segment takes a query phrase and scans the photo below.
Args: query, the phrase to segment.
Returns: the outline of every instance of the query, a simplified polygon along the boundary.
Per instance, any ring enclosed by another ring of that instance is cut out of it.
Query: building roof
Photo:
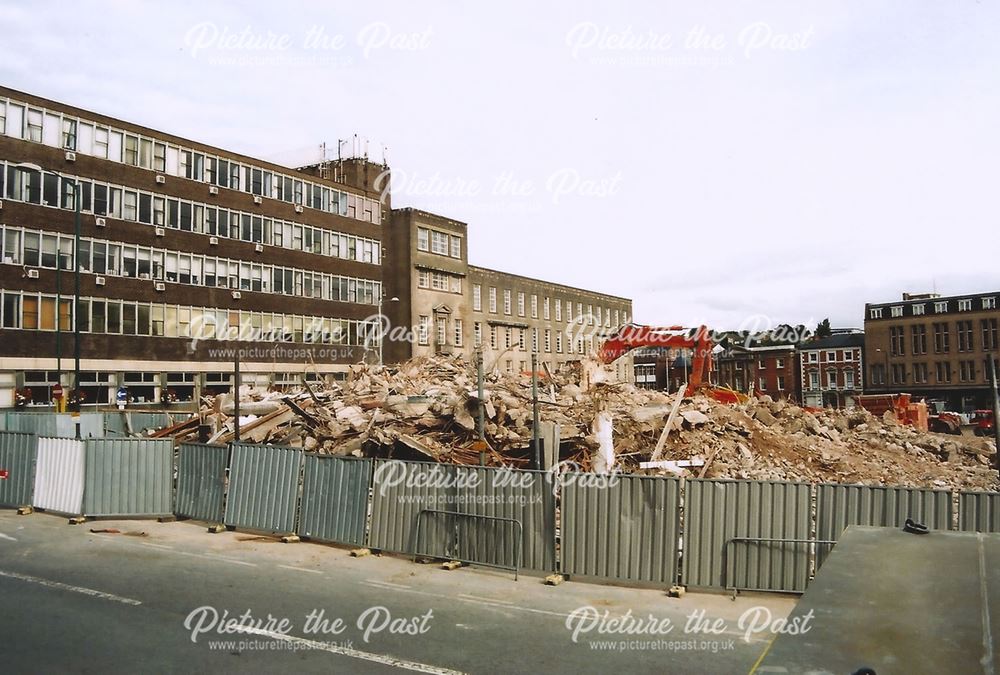
[[[850,333],[848,334],[836,334],[810,342],[801,344],[800,349],[804,351],[807,350],[815,350],[850,347],[864,347],[864,333]]]

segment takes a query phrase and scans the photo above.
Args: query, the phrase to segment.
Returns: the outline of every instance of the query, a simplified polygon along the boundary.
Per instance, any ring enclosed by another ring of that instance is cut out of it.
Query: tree
[[[826,318],[817,325],[815,332],[815,338],[823,338],[828,337],[832,335],[832,331],[829,318]]]

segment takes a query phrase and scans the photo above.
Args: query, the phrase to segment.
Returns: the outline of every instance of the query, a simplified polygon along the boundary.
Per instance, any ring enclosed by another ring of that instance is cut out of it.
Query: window
[[[855,352],[852,348],[847,350],[844,350],[843,355],[843,360],[849,362],[855,360]]]
[[[973,343],[972,320],[956,321],[958,340],[958,352],[968,352],[973,351],[974,347]]]
[[[474,343],[477,348],[482,345],[482,322],[474,322]]]
[[[914,316],[923,315],[925,314],[925,304],[921,303],[922,304],[916,304],[912,305],[912,313]]]
[[[915,325],[911,327],[911,333],[912,355],[918,355],[925,354],[927,351],[926,328],[924,325]]]
[[[871,308],[869,314],[871,319],[878,319],[882,318],[882,308]]]
[[[563,353],[563,339],[562,341],[563,336],[561,331],[556,333],[556,353],[559,354]]]
[[[828,362],[832,362],[837,360],[836,357],[836,351],[830,351],[826,352],[826,359]]]
[[[785,389],[785,377],[781,375],[777,376],[777,390],[782,391]]]
[[[430,273],[426,270],[418,270],[417,274],[418,288],[429,288],[430,284]]]
[[[429,251],[429,231],[424,228],[417,228],[417,249],[421,251]]]
[[[981,319],[982,345],[983,351],[994,351],[998,349],[998,319]]]
[[[808,353],[808,362],[813,363],[818,363],[819,352],[812,351]]]
[[[544,351],[547,353],[551,353],[551,329],[545,329],[544,334]]]
[[[903,317],[903,306],[893,306],[890,308],[891,312],[891,316],[894,318]]]
[[[561,312],[562,304],[560,300],[556,300],[555,305],[555,319],[558,323],[562,321],[562,310]]]
[[[893,356],[901,356],[905,355],[905,339],[903,326],[894,326],[890,328],[890,354]]]
[[[950,383],[952,378],[951,363],[947,361],[936,362],[936,379],[938,383]]]
[[[913,366],[913,371],[914,383],[926,383],[928,380],[928,368],[926,363],[915,363]]]
[[[539,328],[532,328],[531,349],[532,353],[537,353],[539,349]]]
[[[536,319],[538,318],[538,299],[536,294],[532,294],[530,298],[531,318]]]
[[[450,279],[450,289],[452,293],[461,294],[462,292],[462,281],[461,277],[456,276],[452,276]]]
[[[489,287],[489,311],[492,313],[496,313],[497,309],[497,289],[494,287]]]
[[[491,324],[490,329],[490,347],[495,350],[497,347],[497,326]]]
[[[450,253],[451,257],[456,258],[462,258],[461,250],[461,246],[462,242],[461,236],[451,235],[450,240]]]
[[[454,345],[457,347],[462,347],[464,342],[463,329],[463,321],[460,319],[454,319],[453,323],[454,325]]]
[[[522,292],[518,292],[517,299],[518,312],[518,316],[525,317],[525,294]]]
[[[472,290],[473,298],[473,311],[482,311],[481,294],[481,284],[473,284]]]
[[[948,305],[947,301],[938,301],[934,303],[934,309],[935,313],[946,313],[948,310]]]
[[[766,369],[766,360],[762,358],[758,360],[758,368],[762,369]]]
[[[958,311],[970,311],[972,308],[972,299],[959,299],[958,302]]]
[[[544,297],[543,302],[543,319],[547,321],[550,320],[550,297]]]
[[[761,391],[765,391],[767,388],[766,379],[764,378],[759,378],[758,383],[758,390]]]
[[[960,382],[971,382],[975,380],[975,362],[970,360],[968,360],[959,362],[960,368]]]
[[[26,122],[26,129],[25,140],[41,143],[42,139],[42,111],[28,108]]]
[[[886,374],[884,364],[871,365],[871,383],[877,385],[884,385]]]
[[[906,381],[906,377],[905,366],[902,364],[892,364],[891,369],[891,376],[892,384],[904,384]]]
[[[851,370],[845,370],[844,373],[844,389],[850,390],[854,389],[854,372]]]
[[[837,375],[836,371],[831,370],[827,372],[827,389],[837,389]]]
[[[430,317],[425,315],[420,315],[418,321],[418,341],[420,345],[427,345],[429,338],[429,331]]]
[[[511,305],[511,289],[504,289],[503,293],[504,299],[504,315],[511,315],[512,306]]]
[[[987,297],[982,299],[982,309],[996,309],[996,297]]]
[[[447,343],[447,318],[443,316],[436,317],[435,326],[436,335],[435,336],[437,346],[445,346]]]
[[[506,327],[504,331],[505,338],[504,339],[504,349],[510,349],[512,345],[512,327]]]
[[[76,150],[77,146],[77,121],[72,119],[67,118],[63,120],[62,129],[62,145],[65,150]]]
[[[934,334],[934,349],[935,353],[948,353],[950,350],[949,340],[950,336],[948,323],[942,322],[940,323],[934,323],[932,327]]]
[[[431,231],[431,252],[441,255],[448,255],[449,249],[449,238],[447,234],[435,231]]]

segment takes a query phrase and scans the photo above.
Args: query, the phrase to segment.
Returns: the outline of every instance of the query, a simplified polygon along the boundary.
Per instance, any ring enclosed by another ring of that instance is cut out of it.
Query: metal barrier
[[[122,436],[130,434],[138,435],[145,431],[161,429],[170,426],[172,418],[168,413],[145,412],[126,410],[127,411],[99,413],[103,415],[103,423],[104,435],[111,436]]]
[[[167,439],[103,439],[85,440],[85,476],[82,514],[89,516],[164,516],[173,514],[173,442]]]
[[[561,573],[672,585],[677,580],[678,560],[680,480],[676,478],[616,475],[604,478],[594,474],[562,474],[561,505]]]
[[[523,527],[521,522],[512,518],[498,517],[436,509],[423,509],[418,512],[415,529],[414,558],[422,556],[435,557],[502,569],[508,569],[514,571],[516,581],[520,567],[523,536]],[[444,528],[453,534],[443,548],[436,550],[423,549],[420,544],[421,517],[426,515],[441,517],[445,521]],[[484,532],[477,527],[469,527],[477,523],[496,524],[508,524],[512,526],[512,537],[507,537],[505,532],[490,531]],[[511,563],[503,562],[510,557]],[[449,519],[455,523],[449,524]]]
[[[184,443],[178,449],[177,491],[175,505],[175,513],[180,516],[213,523],[220,523],[224,520],[225,485],[229,454],[229,446]]]
[[[4,415],[8,429],[17,431],[21,431],[51,438],[76,438],[76,417],[69,413],[13,411]],[[81,439],[105,437],[104,423],[105,417],[103,412],[86,412],[79,415]]]
[[[1000,532],[1000,493],[968,492],[959,492],[958,497],[958,529],[962,531],[974,531],[988,533],[995,533]]]
[[[889,527],[901,527],[908,517],[933,529],[951,529],[952,519],[952,496],[950,491],[939,491],[900,487],[875,487],[855,485],[820,484],[817,493],[816,522],[817,539],[837,541],[849,524]],[[816,569],[820,567],[831,550],[832,545],[822,544],[817,547]]]
[[[369,486],[372,476],[372,460],[306,454],[304,464],[300,519],[298,529],[299,536],[326,541],[357,545],[365,544]]]
[[[806,540],[811,536],[811,486],[803,483],[711,480],[685,480],[684,543],[682,554],[682,578],[685,586],[724,588],[734,586],[756,590],[800,592],[807,586],[810,569],[810,551],[794,543],[768,542],[723,558],[727,540],[739,539]]]
[[[303,450],[288,447],[244,444],[232,444],[229,491],[227,496],[224,523],[229,526],[276,533],[293,533],[296,529],[295,525],[299,492],[299,481],[303,455]]]
[[[819,544],[835,544],[835,541],[807,539],[768,538],[750,537],[733,537],[724,542],[722,555],[723,567],[727,567],[726,562],[728,557],[730,545],[738,543],[755,544],[775,544],[773,543],[804,545],[809,547],[806,552],[811,560],[814,556],[815,546]],[[727,582],[726,591],[732,591],[734,599],[738,591],[786,592],[782,589],[743,587],[734,582]]]
[[[30,434],[11,431],[0,432],[0,507],[18,507],[31,505],[35,478],[37,443],[37,436]]]
[[[83,441],[66,438],[51,438],[39,437],[37,444],[37,461],[33,505],[38,509],[77,516],[83,512],[83,500],[85,477],[85,445]]]

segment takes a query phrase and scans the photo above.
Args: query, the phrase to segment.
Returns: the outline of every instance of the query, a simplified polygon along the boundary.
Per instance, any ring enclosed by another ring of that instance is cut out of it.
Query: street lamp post
[[[73,264],[74,268],[74,303],[71,309],[74,331],[74,376],[73,387],[69,392],[76,392],[76,398],[72,412],[80,413],[80,342],[79,325],[80,269],[79,260],[81,229],[81,187],[78,179],[68,177],[57,171],[48,170],[61,179],[72,183],[75,203],[74,232]],[[61,361],[61,336],[62,332],[61,319],[61,285],[62,257],[61,248],[57,244],[56,257],[56,338],[57,368],[60,387],[62,374]],[[23,162],[13,165],[15,167],[39,172],[40,180],[44,180],[44,170],[37,164]],[[80,427],[78,414],[76,422],[76,438],[80,439]]]

